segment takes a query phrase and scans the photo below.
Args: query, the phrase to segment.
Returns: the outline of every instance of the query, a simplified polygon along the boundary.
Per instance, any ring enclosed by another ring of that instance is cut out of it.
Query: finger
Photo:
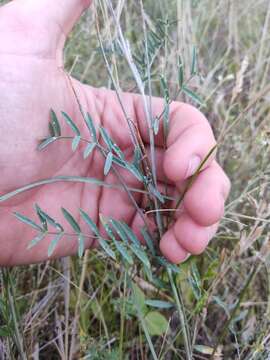
[[[170,106],[170,126],[167,144],[168,148],[163,159],[164,167],[163,172],[170,181],[177,182],[183,180],[192,175],[211,150],[216,144],[213,133],[209,124],[205,117],[195,108],[189,105],[177,102],[173,102]],[[130,130],[127,119],[131,119],[131,129],[134,122],[137,128],[133,130],[137,136],[136,130],[138,129],[140,136],[145,144],[150,144],[149,131],[149,127],[145,110],[143,98],[139,95],[124,93],[119,94],[121,101],[125,106],[125,115],[115,92],[109,90],[99,89],[95,89],[85,86],[86,98],[90,98],[90,94],[94,94],[100,104],[99,109],[103,124],[118,144],[121,144],[123,148],[127,148],[131,146]],[[164,109],[164,100],[160,98],[152,98],[152,118],[161,115]],[[155,145],[163,150],[164,144],[163,128],[161,119],[160,129],[155,139]],[[208,167],[214,157],[214,153],[208,160],[204,167]]]
[[[155,150],[155,162],[156,168],[157,180],[166,184],[174,185],[174,182],[169,180],[165,173],[164,168],[165,150],[160,147],[156,147]],[[148,157],[148,159],[151,159],[151,153],[150,146],[146,146],[146,153]]]
[[[147,224],[147,228],[152,234],[156,228],[155,222],[153,218],[145,216],[144,221],[138,212],[137,211],[131,223],[131,228],[133,232],[142,244],[146,245],[146,243],[141,231]]]
[[[138,211],[136,213],[131,223],[131,227],[133,231],[140,241],[144,244],[145,242],[142,235],[141,230],[146,224],[148,228],[152,234],[157,229],[156,223],[156,218],[158,211],[162,215],[170,217],[174,213],[174,209],[170,201],[167,202],[166,207],[154,210],[148,209],[149,203],[149,196],[144,195],[141,200],[140,207],[143,211],[144,215],[144,222]],[[176,190],[174,186],[172,186],[162,183],[158,183],[158,191],[162,194],[166,194],[167,197],[174,198],[175,196]]]
[[[88,85],[84,87],[86,98],[92,99],[93,93],[99,104],[100,115],[102,116],[103,124],[114,136],[116,141],[120,142],[126,147],[130,146],[130,140],[128,136],[131,133],[127,123],[127,118],[131,120],[131,124],[134,123],[139,131],[141,138],[145,144],[150,144],[149,131],[149,127],[148,118],[146,114],[145,103],[144,99],[141,95],[129,93],[120,93],[117,95],[115,91],[103,89],[94,89]],[[213,137],[211,129],[205,117],[195,108],[187,104],[179,102],[172,102],[170,106],[170,126],[168,140],[169,148],[179,138],[182,133],[186,132],[189,128],[203,123],[207,130]],[[162,116],[164,109],[164,99],[155,97],[151,97],[151,102],[152,118],[159,117],[160,121],[159,131],[155,138],[155,145],[164,148],[163,120]],[[119,97],[125,108],[125,114],[119,102]]]
[[[209,124],[202,114],[193,108],[187,108],[186,113],[187,119],[189,115],[189,124],[188,120],[181,122],[174,121],[171,126],[168,141],[168,147],[164,159],[164,171],[167,177],[171,180],[177,182],[184,180],[193,175],[216,144],[214,136]],[[208,166],[213,161],[214,153],[208,160],[204,166],[204,168]]]
[[[220,166],[215,161],[212,165],[200,173],[194,183],[188,191],[184,199],[184,207],[194,221],[203,226],[209,226],[218,222],[224,214],[224,204],[230,189],[230,181]]]
[[[189,254],[179,243],[176,239],[175,234],[172,228],[165,233],[160,242],[160,249],[162,253],[169,261],[173,263],[178,264],[185,261],[188,258]]]
[[[194,255],[201,254],[205,249],[216,232],[219,224],[215,224],[207,227],[197,224],[187,213],[183,213],[178,219],[174,225],[173,229],[175,237],[180,246],[188,252]]]

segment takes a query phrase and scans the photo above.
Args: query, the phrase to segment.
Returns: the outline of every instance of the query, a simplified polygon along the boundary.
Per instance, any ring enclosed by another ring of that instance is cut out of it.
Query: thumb
[[[29,26],[37,24],[45,29],[47,40],[56,43],[58,47],[63,47],[66,38],[82,14],[91,4],[92,0],[15,0],[3,7],[7,10],[10,9],[11,11],[10,15],[14,14],[22,24],[26,20]]]
[[[93,0],[37,0],[24,0],[26,4],[29,8],[29,10],[34,16],[34,12],[45,24],[46,22],[48,26],[54,22],[59,26],[59,31],[65,33],[67,36],[71,30],[78,20],[85,9],[86,10],[90,5]]]

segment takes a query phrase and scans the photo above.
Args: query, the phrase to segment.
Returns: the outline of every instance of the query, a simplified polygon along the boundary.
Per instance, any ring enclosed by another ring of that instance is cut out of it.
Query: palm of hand
[[[0,147],[0,165],[2,173],[0,184],[0,194],[34,181],[59,175],[77,175],[103,179],[104,160],[98,152],[94,152],[86,161],[82,161],[83,146],[73,153],[70,142],[54,143],[42,153],[36,151],[38,140],[48,132],[49,112],[51,107],[58,113],[63,110],[75,120],[85,138],[89,138],[72,89],[73,85],[83,107],[91,113],[97,127],[101,124],[109,131],[112,137],[126,154],[128,159],[131,155],[131,142],[124,116],[113,92],[91,88],[69,79],[63,69],[61,52],[65,37],[57,21],[50,19],[51,32],[47,34],[47,23],[31,22],[26,10],[29,5],[38,12],[43,10],[29,0],[19,3],[15,2],[0,9],[1,24],[0,29],[0,90],[3,95],[0,113],[2,120],[0,130],[3,135]],[[128,197],[123,191],[99,188],[91,185],[69,183],[50,185],[24,194],[15,199],[0,205],[0,233],[5,235],[1,243],[0,264],[15,264],[37,262],[46,258],[50,235],[31,251],[26,250],[28,241],[35,235],[34,231],[20,224],[10,214],[16,210],[31,217],[33,210],[33,204],[37,203],[53,217],[62,221],[61,206],[76,215],[81,206],[97,223],[99,213],[126,221],[136,232],[141,224],[140,219]],[[176,225],[184,231],[192,226],[197,226],[198,238],[200,234],[203,241],[196,247],[182,246],[170,229],[162,241],[161,249],[170,260],[178,262],[184,259],[188,252],[201,252],[209,239],[209,232],[214,233],[217,222],[222,214],[224,199],[217,204],[206,219],[200,217],[199,213],[206,200],[201,205],[192,200],[196,195],[196,184],[188,196],[185,205],[190,215],[184,213]],[[192,126],[200,125],[203,141],[199,141],[200,149],[196,150],[197,154],[205,156],[215,142],[208,124],[200,114],[189,107],[184,108],[179,104],[173,104],[172,108],[176,119],[181,111],[184,116],[190,115],[192,121],[188,120]],[[160,149],[158,153],[158,176],[160,181],[164,181],[164,169],[171,183],[184,181],[188,159],[176,169],[178,159],[168,150],[166,154]],[[139,96],[123,94],[122,100],[130,118],[137,122],[143,138],[147,143],[147,130],[143,127],[144,119],[143,109]],[[213,196],[213,205],[221,192],[225,198],[229,189],[228,181],[220,168],[214,161],[206,175],[198,179],[197,193],[211,177],[211,167],[214,177],[217,196]],[[187,151],[187,144],[177,144],[182,132],[187,131],[188,125],[185,118],[180,127],[173,120],[169,138],[172,147],[177,145],[177,150],[185,149],[188,157],[194,149]],[[56,251],[56,256],[74,253],[78,244],[69,237]],[[133,176],[122,173],[128,186],[139,187],[138,182]],[[154,112],[158,114],[162,111],[163,102],[155,98]],[[111,172],[105,180],[116,185],[120,180]],[[72,136],[69,129],[63,125],[63,134]],[[69,30],[75,18],[66,25]],[[164,156],[168,157],[163,171]],[[82,9],[77,4],[78,12],[76,18]],[[141,202],[140,197],[136,194],[136,201]],[[89,229],[82,228],[84,232],[89,233]],[[93,241],[89,237],[88,246]]]

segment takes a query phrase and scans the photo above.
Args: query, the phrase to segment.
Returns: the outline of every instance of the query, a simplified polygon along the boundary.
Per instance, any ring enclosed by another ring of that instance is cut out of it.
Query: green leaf
[[[162,309],[168,309],[173,307],[175,305],[169,302],[158,300],[152,300],[150,299],[145,301],[146,305],[157,308]]]
[[[81,234],[81,230],[79,225],[74,218],[66,209],[62,207],[61,209],[63,214],[65,218],[74,230],[75,232],[79,234],[80,232]]]
[[[71,129],[77,136],[80,136],[80,132],[78,128],[73,121],[69,116],[69,115],[62,111],[62,116],[63,114],[64,119],[67,124]]]
[[[133,244],[130,244],[129,246],[132,251],[137,258],[149,269],[151,269],[151,265],[146,253],[145,252],[142,248],[143,247],[139,247]]]
[[[202,294],[201,281],[199,272],[197,267],[195,263],[193,262],[191,265],[191,276],[188,277],[188,280],[191,286],[191,288],[196,299],[197,300],[199,300],[201,298]]]
[[[149,312],[145,317],[146,324],[149,332],[151,336],[160,336],[164,334],[168,330],[169,326],[169,324],[166,318],[161,314],[159,312],[153,311],[154,312]]]
[[[139,147],[137,145],[134,150],[133,160],[132,162],[135,167],[138,168],[140,167],[141,160],[142,156],[141,155],[141,151]]]
[[[193,46],[192,55],[192,59],[191,72],[191,76],[193,76],[197,74],[197,51],[195,46]]]
[[[112,149],[117,155],[121,160],[124,160],[125,157],[123,152],[122,151],[118,146],[117,144],[113,143],[112,145]]]
[[[63,236],[64,235],[61,231],[61,233],[57,234],[52,240],[50,243],[49,247],[48,248],[48,257],[52,257],[51,256],[53,253],[58,243]]]
[[[111,168],[113,159],[113,154],[110,152],[109,152],[106,158],[105,164],[104,167],[104,175],[106,176],[109,172]]]
[[[81,137],[82,136],[76,136],[73,138],[72,145],[72,150],[74,153],[77,149],[80,143]]]
[[[100,133],[103,140],[107,146],[110,151],[112,151],[113,147],[113,142],[105,128],[101,127],[100,128]]]
[[[110,223],[113,227],[116,232],[120,238],[124,243],[128,244],[128,239],[127,235],[122,226],[121,222],[120,222],[113,219],[109,219]]]
[[[142,182],[144,178],[143,177],[143,176],[134,164],[131,164],[127,162],[126,161],[125,166],[140,182]]]
[[[56,137],[50,137],[45,139],[38,145],[37,150],[40,151],[44,149],[49,145],[54,142],[59,138]]]
[[[44,230],[46,231],[48,230],[48,226],[46,218],[43,216],[42,215],[40,207],[36,204],[35,203],[34,208],[39,218],[41,223]]]
[[[143,314],[146,309],[145,302],[145,296],[143,292],[136,283],[132,282],[132,288],[133,292],[134,302],[138,307]]]
[[[165,203],[165,200],[161,193],[150,183],[148,186],[149,190],[152,194],[153,195],[163,204]]]
[[[94,142],[97,143],[97,137],[96,130],[94,124],[94,123],[89,113],[88,112],[84,118],[85,122],[89,130],[91,136]]]
[[[163,257],[159,257],[157,256],[156,258],[159,263],[160,264],[166,267],[173,272],[177,274],[180,274],[181,272],[179,268],[175,265],[169,262]]]
[[[13,331],[6,325],[2,326],[0,328],[0,338],[3,337],[8,337],[13,335],[11,334],[15,331]]]
[[[182,89],[184,81],[184,69],[182,61],[180,56],[179,55],[178,64],[178,84],[180,88],[181,89]]]
[[[155,135],[157,135],[159,131],[159,123],[160,121],[159,117],[155,117],[153,124],[153,130]]]
[[[33,221],[27,217],[17,212],[14,213],[14,214],[17,219],[26,224],[30,226],[36,230],[42,232],[44,232],[43,228],[38,225]]]
[[[83,255],[85,249],[84,245],[85,241],[83,240],[85,240],[83,235],[81,234],[79,234],[78,241],[78,256],[81,258]]]
[[[96,147],[96,143],[89,143],[85,149],[84,152],[83,156],[85,160],[89,155],[90,155],[95,148]]]
[[[101,215],[103,214],[100,214],[100,220],[104,228],[108,235],[112,240],[116,240],[112,230],[108,224],[106,219]]]
[[[163,91],[163,95],[166,102],[169,102],[170,97],[169,94],[169,90],[167,82],[163,75],[160,78],[161,87]]]
[[[40,242],[46,235],[46,233],[39,233],[35,238],[31,240],[31,241],[27,247],[27,249],[30,249]]]
[[[36,210],[38,211],[40,218],[41,216],[44,220],[57,229],[61,230],[63,232],[64,230],[62,226],[53,219],[43,210],[37,205],[36,206]]]
[[[155,256],[156,254],[156,252],[154,248],[153,241],[150,235],[145,227],[141,228],[141,234],[142,234],[147,246],[149,249],[152,255]]]
[[[202,106],[205,106],[205,104],[201,98],[199,98],[201,97],[192,91],[192,90],[185,86],[183,86],[182,91],[188,96],[195,102]]]
[[[163,119],[162,124],[163,122],[163,128],[164,134],[167,139],[169,130],[170,114],[170,104],[168,103],[166,103],[164,107]]]
[[[54,137],[55,136],[55,132],[51,123],[50,121],[49,123],[49,133],[51,137]]]
[[[60,135],[61,137],[61,128],[56,114],[52,108],[50,111],[50,124],[53,131],[53,136],[59,137]]]
[[[206,270],[203,274],[203,280],[210,280],[215,277],[217,276],[218,269],[219,265],[219,261],[216,259],[214,259],[208,266]]]
[[[88,215],[88,214],[81,209],[79,210],[81,215],[83,219],[90,228],[95,235],[99,237],[100,235],[100,233],[97,226],[93,221]]]
[[[109,243],[102,238],[99,238],[99,243],[103,249],[107,254],[110,257],[115,260],[116,260],[116,256],[114,252],[110,247],[108,244]]]
[[[205,345],[194,345],[194,350],[195,350],[200,353],[206,355],[212,355],[212,354],[214,350],[213,348]],[[221,357],[220,358],[221,360]]]
[[[131,255],[129,254],[127,250],[119,241],[115,240],[114,239],[114,243],[116,248],[121,255],[127,262],[129,265],[133,265],[133,259]]]
[[[126,233],[128,237],[135,246],[140,247],[141,245],[140,241],[138,239],[131,229],[127,224],[123,222],[119,222],[121,225],[123,229]]]
[[[153,276],[151,267],[150,269],[143,264],[143,271],[145,275],[150,283],[153,283]]]
[[[113,156],[113,163],[114,163],[124,168],[126,168],[126,166],[127,162],[115,156]]]

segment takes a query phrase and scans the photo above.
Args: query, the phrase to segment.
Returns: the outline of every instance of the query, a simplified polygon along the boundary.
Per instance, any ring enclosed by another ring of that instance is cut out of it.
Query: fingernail
[[[191,159],[190,160],[188,168],[186,173],[186,177],[184,178],[187,178],[193,175],[199,167],[201,163],[201,158],[197,155],[193,155]]]
[[[188,260],[190,258],[191,254],[189,253],[188,253],[182,262],[184,262]]]

